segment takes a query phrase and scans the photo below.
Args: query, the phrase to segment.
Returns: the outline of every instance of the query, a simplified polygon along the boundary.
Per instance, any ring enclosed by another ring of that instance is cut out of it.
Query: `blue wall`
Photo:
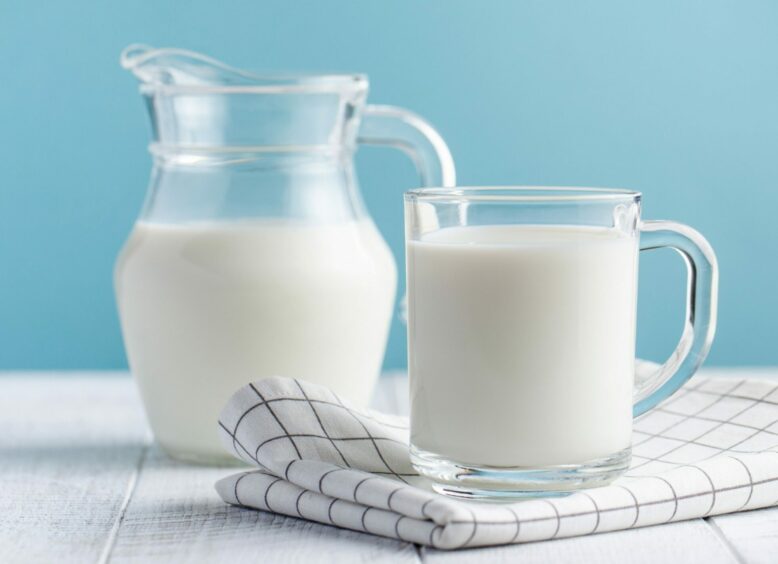
[[[150,133],[134,79],[118,67],[118,53],[129,42],[193,48],[240,66],[262,69],[366,71],[371,77],[371,101],[408,106],[430,119],[447,139],[457,161],[460,184],[574,184],[630,187],[645,192],[645,217],[675,219],[692,224],[707,235],[720,256],[721,278],[719,331],[710,364],[778,364],[776,338],[778,259],[775,216],[778,196],[778,5],[774,1],[534,2],[395,1],[259,1],[113,2],[5,0],[0,7],[0,312],[0,368],[110,368],[126,366],[111,291],[112,262],[142,202],[150,163],[145,147]],[[667,356],[680,332],[684,269],[670,251],[646,255],[641,264],[639,353],[654,360]],[[399,154],[370,147],[358,155],[362,185],[370,209],[398,257],[402,251],[401,192],[416,181],[412,166]],[[404,366],[404,331],[395,324],[387,357],[387,367]]]

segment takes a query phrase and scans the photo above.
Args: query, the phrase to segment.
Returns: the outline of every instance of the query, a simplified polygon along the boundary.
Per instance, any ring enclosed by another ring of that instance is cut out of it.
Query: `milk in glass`
[[[417,448],[460,463],[499,467],[538,466],[583,462],[612,454],[630,447],[634,369],[637,257],[637,238],[614,229],[576,226],[493,225],[443,228],[407,244],[407,274],[409,309],[409,365],[411,384],[412,444]]]

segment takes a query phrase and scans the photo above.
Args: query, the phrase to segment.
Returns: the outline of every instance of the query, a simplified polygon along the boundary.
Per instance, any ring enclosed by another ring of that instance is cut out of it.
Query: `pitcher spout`
[[[179,48],[156,48],[142,44],[132,44],[123,50],[119,61],[122,67],[132,72],[141,83],[144,92],[159,87],[168,92],[172,89],[183,91],[206,90],[211,92],[272,94],[329,92],[336,93],[363,92],[367,90],[367,76],[360,74],[260,74],[236,68],[214,58],[197,52]]]
[[[124,49],[119,60],[122,67],[132,72],[142,84],[151,86],[160,85],[185,87],[190,86],[236,86],[257,84],[259,77],[245,71],[234,68],[214,58],[192,51],[176,48],[156,48],[141,44],[133,44]]]

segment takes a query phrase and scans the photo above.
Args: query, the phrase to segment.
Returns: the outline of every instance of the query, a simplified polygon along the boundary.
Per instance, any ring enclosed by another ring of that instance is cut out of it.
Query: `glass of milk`
[[[352,162],[357,141],[403,148],[418,164],[423,184],[454,184],[454,171],[450,153],[438,133],[420,117],[399,108],[365,105],[368,83],[363,75],[259,75],[227,66],[204,55],[182,50],[133,46],[124,51],[121,62],[139,81],[153,123],[153,169],[145,205],[116,263],[115,288],[128,361],[137,382],[155,438],[168,453],[182,459],[206,462],[231,461],[217,439],[217,415],[232,393],[249,382],[276,374],[322,384],[358,405],[367,405],[380,370],[395,301],[396,266],[390,251],[362,203]]]
[[[406,193],[405,202],[412,461],[417,470],[432,481],[437,492],[466,497],[489,498],[559,493],[607,484],[625,471],[630,464],[632,420],[675,392],[698,369],[707,354],[715,332],[718,271],[714,252],[704,238],[692,228],[673,222],[640,220],[640,193],[612,188],[424,188]],[[688,265],[688,293],[685,330],[675,351],[665,365],[635,374],[636,299],[639,251],[665,247],[676,249]]]

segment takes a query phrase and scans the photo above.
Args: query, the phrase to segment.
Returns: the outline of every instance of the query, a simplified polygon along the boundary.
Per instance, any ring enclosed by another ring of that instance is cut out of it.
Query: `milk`
[[[430,233],[407,245],[407,275],[409,306],[409,363],[411,390],[411,439],[414,447],[452,461],[479,466],[518,467],[580,463],[613,454],[630,446],[634,369],[637,257],[637,240],[616,230],[580,227],[507,225],[446,228]]]
[[[226,456],[217,439],[217,415],[233,391],[251,381],[274,375],[304,379],[325,386],[360,405],[367,404],[380,369],[395,297],[396,271],[390,252],[371,221],[358,221],[329,225],[318,225],[288,220],[174,224],[138,222],[116,265],[116,290],[129,364],[138,383],[155,437],[166,450],[183,457],[209,459]]]

